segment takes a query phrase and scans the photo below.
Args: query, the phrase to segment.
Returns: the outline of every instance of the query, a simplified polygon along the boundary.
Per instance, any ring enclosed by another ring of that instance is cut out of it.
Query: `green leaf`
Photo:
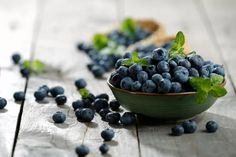
[[[212,74],[210,78],[211,80],[211,84],[214,85],[219,85],[223,82],[224,78],[223,76],[216,74]]]
[[[197,92],[196,97],[196,101],[199,105],[200,104],[204,103],[207,99],[208,95],[208,91],[206,90],[198,89]]]
[[[211,92],[212,96],[217,97],[221,97],[226,95],[227,94],[227,90],[223,87],[219,85],[216,85],[211,88]]]
[[[23,68],[27,69],[37,74],[39,74],[43,73],[45,69],[45,65],[42,61],[38,60],[31,61],[27,60],[24,60],[23,64]]]
[[[126,20],[125,18],[121,24],[121,31],[126,35],[130,37],[134,37],[135,36],[136,22],[131,18],[126,18]]]
[[[144,58],[143,58],[139,59],[139,61],[137,63],[143,66],[149,66],[149,62]]]
[[[142,66],[149,66],[148,60],[144,58],[139,58],[138,53],[137,52],[133,52],[132,55],[132,57],[128,59],[124,59],[122,62],[122,65],[129,66],[135,63],[140,64]]]
[[[94,46],[96,50],[100,50],[104,48],[108,45],[108,37],[106,35],[102,34],[95,34],[93,37],[93,46]]]
[[[210,90],[211,86],[211,84],[210,79],[199,77],[194,77],[190,79],[190,84],[193,88],[197,90],[199,89],[206,90]]]
[[[133,62],[131,58],[129,59],[125,59],[122,61],[122,65],[129,66],[133,64]]]
[[[185,42],[185,38],[183,32],[179,31],[176,35],[174,42],[172,45],[172,46],[169,51],[169,58],[171,59],[176,58],[179,54],[179,56],[183,56],[183,57],[185,56],[184,51],[184,50],[183,46]]]
[[[22,65],[23,67],[24,68],[30,70],[31,68],[30,69],[31,65],[31,62],[28,60],[24,60]]]
[[[132,55],[132,61],[134,62],[138,62],[139,61],[139,57],[137,52],[133,52]]]
[[[88,97],[90,92],[88,92],[90,91],[85,88],[81,88],[80,90],[79,88],[79,92],[82,98],[87,98]]]
[[[185,38],[183,32],[179,31],[176,35],[175,41],[174,42],[179,46],[183,46],[185,42]]]

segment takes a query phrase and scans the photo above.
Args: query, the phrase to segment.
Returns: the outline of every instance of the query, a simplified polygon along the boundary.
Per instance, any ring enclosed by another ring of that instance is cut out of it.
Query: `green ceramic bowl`
[[[151,93],[133,92],[114,87],[109,81],[109,78],[107,82],[115,97],[121,104],[123,107],[130,111],[141,114],[146,116],[151,117],[157,118],[163,120],[180,120],[192,118],[205,111],[213,105],[217,98],[210,96],[208,96],[207,101],[203,104],[197,104],[195,98],[196,92],[169,93],[165,94]],[[225,85],[225,81],[222,85],[223,86]]]

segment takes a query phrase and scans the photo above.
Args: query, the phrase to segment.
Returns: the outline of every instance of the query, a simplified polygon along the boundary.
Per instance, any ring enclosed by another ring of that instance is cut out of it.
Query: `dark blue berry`
[[[162,73],[162,76],[163,78],[171,80],[171,76],[170,73],[166,72]]]
[[[168,79],[161,79],[163,80],[159,81],[157,88],[159,93],[168,93],[170,91],[171,87],[171,81]]]
[[[18,91],[20,92],[15,92],[13,96],[16,102],[17,101],[23,101],[25,98],[25,93],[22,91]]]
[[[118,59],[115,64],[115,69],[118,69],[122,64],[123,59]]]
[[[173,76],[174,80],[175,80],[181,83],[186,83],[188,81],[189,77],[189,72],[186,68],[181,66],[177,66],[174,70]]]
[[[14,64],[18,64],[20,62],[21,58],[20,54],[18,53],[16,53],[12,55],[12,59],[14,63]]]
[[[182,125],[184,129],[184,132],[187,133],[194,133],[197,129],[197,125],[195,121],[189,120],[187,120],[183,122]]]
[[[142,87],[142,91],[144,92],[151,93],[156,91],[156,85],[152,80],[148,80],[146,81],[145,81]]]
[[[178,82],[173,82],[172,81],[171,86],[170,92],[174,93],[178,93],[182,91],[182,85]]]
[[[22,76],[22,77],[27,78],[28,78],[30,74],[30,70],[25,68],[20,68],[20,72]]]
[[[171,69],[175,69],[173,68],[177,67],[177,64],[174,60],[170,60],[169,63],[170,70]]]
[[[133,55],[129,52],[126,52],[123,56],[123,58],[131,58],[132,56]]]
[[[214,121],[210,121],[206,123],[206,128],[207,132],[212,133],[216,132],[218,128],[218,124]]]
[[[159,61],[167,60],[168,58],[168,53],[166,49],[162,48],[158,48],[156,49],[152,52],[152,56],[153,60],[160,62]]]
[[[131,87],[131,91],[139,91],[141,89],[142,85],[139,81],[134,81]]]
[[[104,140],[105,141],[111,141],[115,134],[115,131],[114,133],[113,129],[108,128],[106,129],[101,132],[101,136]]]
[[[153,79],[151,80],[157,84],[163,79],[162,75],[158,74],[154,74],[151,79]]]
[[[101,93],[101,94],[96,95],[95,99],[99,98],[106,99],[108,102],[109,98],[109,95],[105,93]]]
[[[50,90],[48,86],[47,85],[43,85],[39,87],[38,90],[38,91],[41,90],[45,90],[47,93],[48,94]]]
[[[43,89],[41,89],[39,90],[34,92],[34,96],[36,100],[36,101],[40,101],[44,99],[47,95],[47,91]]]
[[[104,108],[100,110],[99,113],[99,114],[104,121],[106,119],[106,115],[110,112],[111,112],[108,108]]]
[[[209,77],[210,75],[210,73],[207,67],[202,66],[199,71],[200,71],[201,76],[204,77]]]
[[[132,77],[132,75],[135,76],[139,73],[138,72],[142,71],[142,66],[138,64],[135,63],[129,67],[129,72]]]
[[[148,81],[148,73],[144,71],[140,71],[139,73],[138,71],[137,78],[140,83],[144,83],[147,79]]]
[[[67,101],[67,97],[66,96],[62,94],[63,95],[57,95],[55,99],[55,100],[58,106],[59,105],[64,105]]]
[[[121,124],[125,125],[129,125],[137,123],[136,122],[136,118],[134,113],[129,112],[126,112],[121,116],[120,120]]]
[[[181,125],[177,125],[171,129],[172,131],[171,135],[172,134],[174,136],[180,136],[184,133],[184,129]]]
[[[128,77],[126,77],[122,79],[120,83],[120,85],[121,89],[130,90],[132,86],[133,82],[132,78]]]
[[[117,124],[119,122],[120,118],[121,117],[119,113],[114,113],[110,112],[106,114],[106,118],[105,118],[108,123],[111,124]]]
[[[105,72],[104,68],[100,66],[96,65],[94,66],[93,66],[91,70],[94,76],[94,77],[98,78],[102,77]]]
[[[78,89],[85,88],[87,85],[86,81],[83,79],[79,79],[75,81],[75,85],[77,88]]]
[[[77,101],[72,102],[72,107],[75,109],[73,110],[80,109],[84,108],[84,102],[80,100],[75,100]]]
[[[203,58],[199,55],[194,55],[189,58],[189,62],[191,63],[192,67],[197,68],[195,69],[199,69],[204,65],[204,61]]]
[[[7,102],[5,98],[0,97],[0,109],[3,109],[7,104]]]
[[[63,87],[59,86],[54,86],[56,87],[52,87],[50,90],[51,95],[54,97],[56,97],[58,95],[64,94],[64,90]]]
[[[109,107],[114,111],[118,110],[120,106],[120,103],[116,100],[111,100],[109,104]]]
[[[225,76],[225,71],[223,67],[224,66],[219,66],[215,68],[214,68],[213,72],[222,76]]]
[[[104,108],[108,108],[108,101],[105,99],[104,99],[99,98],[94,101],[94,106],[97,112],[98,112],[102,109]]]
[[[84,122],[91,122],[92,121],[94,117],[94,113],[92,109],[88,108],[84,108],[80,110],[80,115],[81,119],[80,120]]]
[[[180,59],[178,62],[178,65],[181,66],[182,66],[188,69],[191,68],[191,64],[188,60],[184,59]]]
[[[128,68],[124,66],[120,66],[116,71],[121,77],[125,77],[128,76],[129,72],[129,69]]]
[[[84,103],[84,108],[88,108],[91,107],[92,104],[91,99],[87,98],[82,98],[82,102]]]
[[[108,152],[109,148],[110,147],[106,144],[102,144],[99,148],[99,149],[102,154],[106,154]]]
[[[120,87],[120,83],[122,79],[122,77],[117,73],[116,73],[112,75],[110,79],[110,83],[116,87]]]
[[[79,157],[83,157],[87,155],[87,153],[88,155],[90,151],[88,147],[84,145],[79,145],[81,146],[77,146],[75,149],[75,151]]]
[[[154,65],[148,65],[150,66],[146,67],[145,71],[148,73],[149,77],[152,77],[156,72],[156,66]]]
[[[57,111],[59,112],[54,113],[52,117],[53,121],[56,123],[62,123],[66,120],[66,116],[63,112]]]
[[[157,66],[157,71],[160,73],[169,72],[170,68],[169,70],[169,66],[168,62],[164,61],[160,61]]]
[[[190,68],[189,71],[189,76],[195,77],[199,77],[199,73],[197,69],[193,68]]]

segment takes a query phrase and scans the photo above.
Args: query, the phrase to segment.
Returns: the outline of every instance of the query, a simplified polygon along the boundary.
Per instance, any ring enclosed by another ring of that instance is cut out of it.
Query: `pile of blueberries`
[[[158,48],[152,51],[151,55],[143,57],[148,61],[148,66],[143,66],[139,64],[135,63],[131,65],[123,65],[122,62],[131,58],[131,54],[122,56],[124,57],[118,60],[115,65],[115,72],[112,73],[110,79],[110,83],[119,88],[131,91],[137,91],[151,93],[176,93],[189,91],[193,91],[193,90],[188,80],[192,77],[202,77],[207,78],[215,74],[225,76],[224,66],[210,62],[212,61],[205,61],[200,55],[194,54],[187,55],[186,57],[178,56],[173,59],[170,59],[167,49],[163,48]]]
[[[96,78],[101,78],[104,74],[104,73],[109,71],[114,68],[116,61],[121,58],[121,55],[119,54],[102,54],[94,48],[92,44],[79,43],[77,46],[77,48],[81,51],[82,51],[89,56],[92,62],[88,64],[87,65],[88,68]],[[148,31],[144,29],[138,28],[136,30],[135,36],[131,38],[123,34],[122,32],[115,30],[107,34],[108,39],[112,41],[116,42],[117,45],[122,45],[126,47],[127,47],[132,44],[146,38],[151,35],[151,32]]]
[[[180,136],[185,133],[190,134],[196,132],[197,128],[197,123],[193,120],[188,120],[184,121],[181,125],[177,125],[175,126],[171,129],[172,133],[170,133],[174,136]],[[218,128],[218,124],[214,121],[209,121],[208,123],[207,121],[205,128],[206,126],[206,131],[210,133],[212,133],[216,132]]]
[[[19,65],[20,69],[20,74],[21,72],[22,77],[28,78],[30,74],[30,70],[25,68],[22,66],[22,62],[21,55],[18,53],[16,53],[12,55],[12,60],[15,65]]]

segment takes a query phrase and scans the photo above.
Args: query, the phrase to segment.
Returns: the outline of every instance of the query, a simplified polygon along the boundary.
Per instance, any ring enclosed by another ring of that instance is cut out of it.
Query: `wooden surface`
[[[223,1],[219,0],[179,0],[177,4],[172,0],[151,0],[147,2],[142,0],[86,0],[16,0],[8,1],[0,0],[0,26],[0,88],[0,96],[8,99],[8,105],[5,110],[0,110],[0,157],[7,157],[11,154],[13,142],[20,105],[15,103],[12,97],[14,91],[24,89],[27,84],[25,99],[20,130],[17,140],[14,157],[26,157],[30,156],[37,157],[45,156],[58,157],[76,156],[74,149],[77,145],[83,143],[89,146],[91,153],[87,156],[101,156],[98,148],[103,142],[100,136],[101,130],[108,127],[114,128],[116,135],[113,142],[108,142],[111,151],[105,156],[142,157],[154,157],[158,156],[171,157],[195,157],[236,156],[236,100],[235,95],[236,73],[234,69],[236,56],[234,52],[235,47],[234,40],[236,36],[235,28],[236,24],[236,1],[232,0]],[[185,33],[192,48],[205,57],[218,63],[224,64],[227,71],[227,88],[229,92],[224,98],[219,99],[213,107],[197,119],[199,128],[197,133],[178,137],[169,136],[171,124],[162,124],[150,119],[140,117],[137,126],[122,127],[116,126],[111,126],[103,122],[97,114],[92,123],[81,123],[76,120],[71,103],[80,97],[73,84],[74,80],[81,77],[87,80],[89,89],[95,94],[106,92],[113,98],[111,92],[106,85],[106,79],[95,80],[86,68],[89,58],[76,50],[76,42],[81,41],[89,41],[94,33],[105,29],[117,24],[124,16],[130,16],[138,18],[153,18],[163,23],[168,33],[175,34],[179,29]],[[50,66],[44,75],[30,77],[28,81],[20,77],[17,67],[12,65],[10,57],[14,51],[20,51],[26,59],[40,59]],[[50,86],[61,85],[65,88],[65,93],[68,97],[68,101],[64,107],[58,107],[53,99],[49,98],[43,103],[36,103],[32,94],[43,83]],[[216,120],[220,126],[219,132],[212,134],[204,133],[204,125],[209,120]],[[64,124],[55,125],[50,118],[55,111],[64,111],[68,117]]]

